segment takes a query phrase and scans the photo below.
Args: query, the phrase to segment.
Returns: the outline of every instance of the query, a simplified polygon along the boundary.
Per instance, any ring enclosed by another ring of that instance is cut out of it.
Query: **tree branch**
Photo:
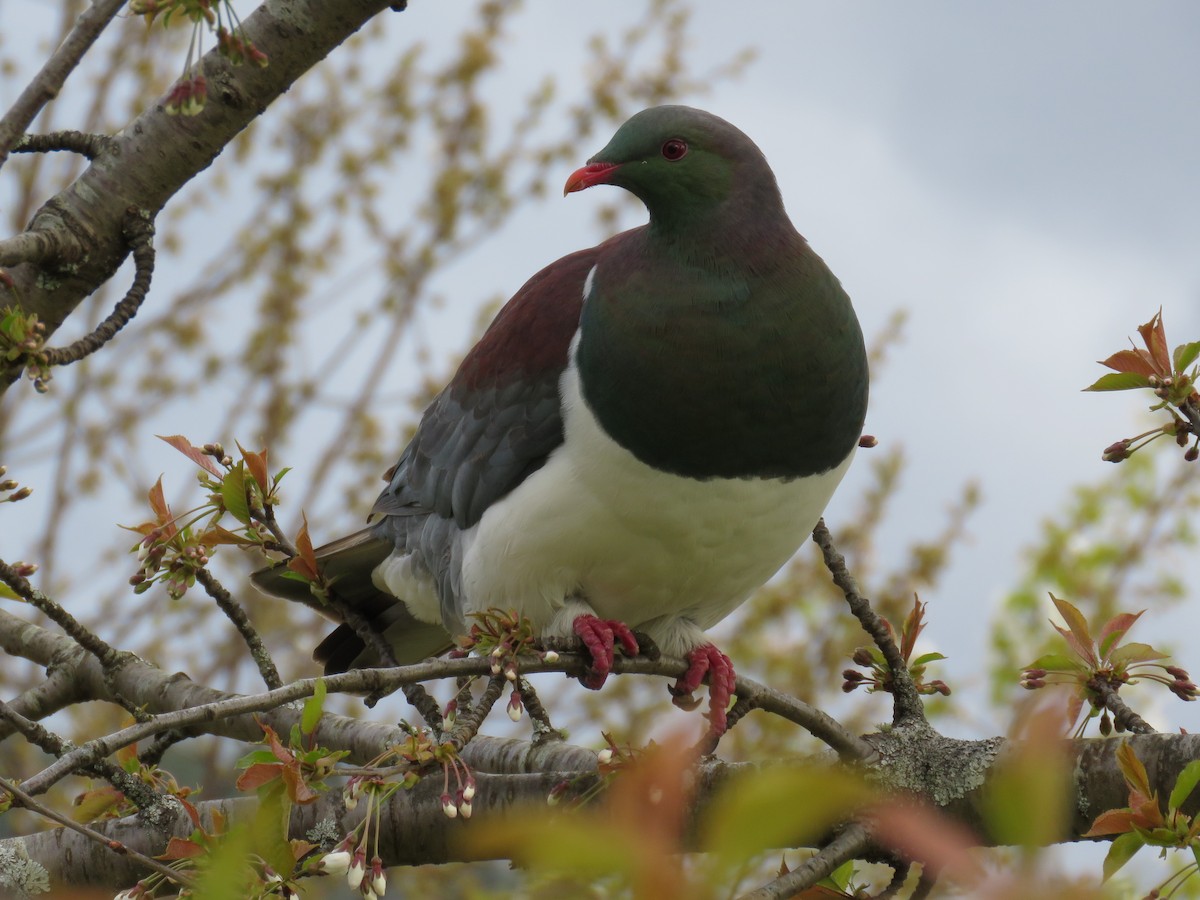
[[[521,812],[544,810],[549,792],[566,780],[571,783],[565,800],[581,798],[596,788],[594,755],[586,751],[591,768],[550,768],[527,774],[498,775],[475,768],[477,788],[472,819],[447,819],[440,806],[441,778],[426,778],[410,791],[399,791],[384,804],[380,852],[386,866],[478,861],[494,857],[471,839],[475,832]],[[59,829],[0,841],[0,849],[22,845],[30,856],[50,870],[52,876],[72,884],[102,884],[114,887],[132,883],[141,873],[131,860],[117,857],[91,842]],[[1126,805],[1129,793],[1114,755],[1123,741],[1096,739],[1072,742],[1066,764],[1076,771],[1088,771],[1089,778],[1076,781],[1074,793],[1067,799],[1073,817],[1067,840],[1078,840],[1101,811]],[[1152,788],[1165,799],[1186,763],[1200,756],[1200,735],[1140,735],[1128,739],[1150,774]],[[162,819],[159,829],[148,828],[137,816],[95,823],[92,827],[102,835],[149,856],[162,851],[170,834],[186,835],[194,826],[183,814]],[[343,835],[358,824],[364,807],[346,811],[339,791],[323,794],[315,804],[293,808],[289,834],[304,839],[322,820]],[[695,808],[703,809],[730,778],[753,770],[758,765],[708,760],[697,767]],[[943,807],[944,811],[977,832],[983,845],[995,842],[988,835],[981,797],[987,789],[986,783]],[[211,823],[212,812],[219,811],[232,822],[252,820],[257,806],[255,797],[206,801],[195,804],[204,822]],[[813,865],[815,873],[839,858],[851,858],[864,851],[859,827],[848,828]],[[697,829],[686,830],[684,850],[697,850]],[[786,892],[748,896],[784,897]]]
[[[246,33],[270,59],[269,66],[235,66],[213,49],[197,65],[209,84],[208,103],[200,116],[168,116],[161,101],[124,127],[75,181],[38,210],[25,234],[0,243],[0,265],[8,265],[15,287],[10,292],[24,311],[35,313],[51,334],[88,295],[112,276],[128,252],[121,231],[126,209],[134,206],[154,216],[195,175],[209,166],[223,148],[299,78],[378,13],[388,8],[388,0],[268,0],[243,22]],[[102,9],[120,8],[116,0],[104,0]],[[0,303],[9,300],[0,291]]]
[[[743,895],[739,900],[787,900],[796,896],[805,889],[814,885],[834,871],[841,864],[862,854],[872,842],[866,828],[854,823],[844,830],[818,852],[791,871],[780,876],[762,888]]]
[[[900,726],[926,721],[922,701],[899,648],[885,623],[872,609],[868,600],[861,596],[855,579],[848,570],[844,557],[837,551],[831,535],[822,518],[813,530],[813,539],[821,550],[823,558],[836,586],[841,589],[851,610],[882,653],[891,672],[894,703],[893,725]]]
[[[0,121],[0,169],[4,164],[10,151],[46,103],[57,96],[64,82],[103,31],[124,5],[125,0],[96,0],[77,18],[74,27]]]

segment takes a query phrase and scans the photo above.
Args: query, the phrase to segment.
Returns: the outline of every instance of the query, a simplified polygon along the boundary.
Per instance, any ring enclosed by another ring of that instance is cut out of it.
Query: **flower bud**
[[[376,894],[382,896],[386,890],[386,877],[383,870],[382,861],[380,857],[376,856],[372,859],[371,866],[371,875],[370,888]]]
[[[348,885],[352,889],[356,889],[362,884],[366,870],[365,857],[365,851],[361,846],[354,851],[351,864],[348,869],[346,877]]]
[[[345,850],[326,853],[318,862],[316,868],[320,871],[330,875],[336,876],[344,874],[348,871],[352,857],[351,853]]]

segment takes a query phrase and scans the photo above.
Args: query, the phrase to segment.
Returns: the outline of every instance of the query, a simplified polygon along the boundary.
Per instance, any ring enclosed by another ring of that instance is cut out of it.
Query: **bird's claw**
[[[626,656],[634,657],[640,653],[638,641],[632,630],[622,622],[611,620],[603,620],[593,615],[583,615],[576,618],[571,626],[593,661],[579,681],[582,685],[595,691],[602,687],[611,671],[615,658],[615,648],[619,645]]]
[[[694,648],[686,655],[690,667],[669,689],[675,705],[684,710],[694,710],[700,703],[692,694],[706,680],[709,685],[709,710],[707,714],[712,735],[719,738],[727,729],[727,710],[735,689],[736,674],[729,658],[712,644],[705,644]]]

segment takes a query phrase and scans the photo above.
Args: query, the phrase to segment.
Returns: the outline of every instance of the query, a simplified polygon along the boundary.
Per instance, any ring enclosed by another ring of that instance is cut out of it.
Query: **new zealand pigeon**
[[[491,608],[516,609],[545,638],[579,637],[594,659],[585,685],[599,687],[609,672],[616,643],[626,653],[638,652],[631,628],[647,634],[664,653],[688,658],[691,668],[672,689],[682,706],[703,681],[710,683],[711,730],[722,733],[733,682],[733,666],[704,634],[770,578],[804,543],[850,463],[865,421],[869,370],[860,327],[842,285],[789,222],[773,172],[758,147],[738,129],[712,114],[682,106],[661,106],[638,113],[621,126],[607,146],[567,179],[565,194],[608,183],[636,195],[649,210],[649,223],[555,261],[531,278],[507,303],[427,410],[372,511],[373,525],[317,551],[324,575],[341,599],[364,614],[387,637],[402,664],[441,652],[469,628],[468,615]],[[343,623],[318,646],[314,657],[331,673],[373,663],[354,631]],[[255,574],[259,587],[331,612],[276,566]]]

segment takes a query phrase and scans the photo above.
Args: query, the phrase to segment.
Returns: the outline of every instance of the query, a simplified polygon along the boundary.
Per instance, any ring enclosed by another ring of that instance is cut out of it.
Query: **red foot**
[[[615,644],[619,643],[626,656],[639,655],[639,646],[631,630],[622,622],[611,620],[602,620],[593,615],[582,615],[575,619],[572,626],[575,633],[581,640],[592,658],[592,665],[580,682],[587,688],[597,690],[604,684],[612,668],[615,655]]]
[[[714,737],[719,737],[726,731],[727,725],[726,713],[735,688],[735,673],[731,660],[711,643],[698,646],[688,653],[689,669],[670,689],[675,705],[686,710],[695,709],[700,702],[691,695],[706,680],[709,685],[709,714],[710,728]]]

